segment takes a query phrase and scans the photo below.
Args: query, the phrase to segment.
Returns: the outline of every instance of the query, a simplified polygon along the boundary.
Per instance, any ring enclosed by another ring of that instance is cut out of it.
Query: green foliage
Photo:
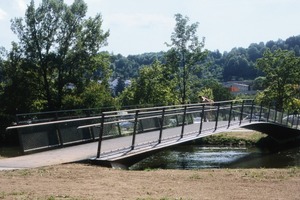
[[[114,104],[114,100],[111,95],[109,91],[106,89],[104,84],[100,84],[96,82],[91,82],[85,89],[85,90],[80,96],[82,100],[82,105],[80,105],[84,108],[89,108],[87,107],[93,108],[106,107],[115,105]]]
[[[201,71],[200,61],[203,61],[207,55],[207,51],[202,51],[204,44],[204,37],[200,42],[196,34],[198,26],[198,23],[192,23],[190,26],[188,23],[190,18],[184,17],[180,14],[175,15],[176,24],[173,32],[171,36],[171,44],[166,45],[172,48],[168,52],[166,60],[167,62],[167,66],[176,74],[181,102],[186,104],[189,100],[187,94],[188,94],[191,86],[190,81],[193,74]]]
[[[212,100],[214,99],[213,92],[214,91],[210,88],[203,88],[198,94],[198,96],[202,96]]]
[[[32,101],[30,108],[31,111],[34,112],[38,112],[44,109],[47,105],[47,101],[42,99],[39,99]]]
[[[138,92],[136,91],[138,86],[135,80],[132,80],[132,84],[129,87],[125,88],[125,90],[121,93],[117,99],[118,99],[119,104],[124,105],[124,106],[127,105],[134,105],[136,104],[135,95]]]
[[[175,85],[173,81],[167,78],[171,75],[167,68],[157,61],[149,66],[145,66],[139,70],[139,77],[133,81],[130,87],[125,89],[125,90],[120,97],[120,101],[122,102],[122,105],[151,104],[158,105],[165,105],[176,104],[178,99],[174,89]]]
[[[130,55],[126,57],[125,57],[120,54],[116,55],[111,55],[111,68],[113,71],[113,76],[112,74],[113,79],[120,77],[121,78],[125,79],[136,78],[138,75],[138,70],[143,66],[147,66],[152,64],[157,60],[163,63],[164,63],[164,59],[165,53],[163,52],[158,52],[156,53],[145,53],[137,55]]]
[[[24,112],[28,111],[31,106],[32,102],[38,100],[38,93],[41,87],[38,82],[33,81],[40,78],[35,72],[30,73],[27,69],[31,67],[31,64],[26,62],[22,57],[20,50],[16,44],[17,43],[13,43],[13,46],[11,51],[8,55],[6,51],[5,53],[7,57],[7,60],[3,61],[1,66],[3,75],[3,82],[1,83],[2,87],[2,94],[0,103],[0,107],[3,108],[3,112],[7,114],[14,114],[18,112]]]
[[[222,80],[223,78],[224,66],[223,68],[224,62],[223,64],[224,60],[222,55],[218,50],[213,52],[208,52],[207,58],[203,61],[203,65],[204,67],[198,72],[196,74],[199,78],[212,79]]]
[[[83,106],[83,101],[78,95],[72,94],[68,94],[64,96],[62,100],[62,107],[63,105],[64,109],[68,109],[81,108],[82,104]]]
[[[258,76],[260,77],[255,78],[253,82],[253,89],[256,90],[261,90],[265,89],[266,81],[266,77]]]
[[[212,97],[209,99],[213,99],[215,101],[222,101],[229,100],[233,99],[233,95],[231,94],[227,88],[223,87],[223,85],[215,79],[203,79],[201,82],[200,88],[206,88],[211,90],[212,92]],[[205,94],[204,95],[205,97]]]
[[[241,80],[254,79],[257,75],[259,70],[255,69],[253,61],[248,57],[250,57],[248,49],[238,48],[233,48],[228,54],[224,54],[223,59],[224,63],[223,64],[223,70],[224,68],[223,75],[223,79],[226,81],[237,80]]]
[[[95,81],[92,81],[86,86],[84,91],[80,93],[79,94],[76,88],[74,88],[72,92],[69,92],[69,94],[64,96],[63,101],[62,99],[62,104],[65,109],[84,108],[95,108],[113,106],[115,105],[114,99],[112,97],[110,93],[106,88],[104,84],[101,84]]]
[[[265,85],[266,89],[262,92],[257,95],[257,101],[261,102],[268,105],[274,103],[278,109],[282,109],[286,110],[295,111],[294,109],[300,109],[297,106],[300,93],[299,89],[300,77],[300,58],[295,56],[295,53],[290,51],[279,49],[275,51],[268,50],[264,53],[264,57],[257,60],[257,67],[265,73],[266,77]]]
[[[264,76],[261,70],[260,70],[255,67],[255,63],[258,58],[262,58],[265,51],[267,48],[274,50],[278,49],[294,51],[296,56],[300,56],[300,35],[288,38],[286,41],[281,40],[275,41],[269,41],[265,43],[262,42],[250,44],[248,48],[234,48],[228,52],[220,53],[218,50],[214,51],[203,51],[207,53],[207,57],[197,63],[203,67],[196,69],[192,74],[200,78],[210,79],[211,78],[221,81],[234,80],[253,80],[260,76]],[[124,77],[124,79],[137,78],[139,68],[144,65],[151,65],[156,59],[163,63],[169,62],[171,67],[177,68],[181,65],[180,60],[180,54],[174,54],[175,49],[171,48],[168,52],[146,53],[138,55],[132,55],[125,57],[121,55],[112,55],[112,60],[113,78]],[[188,93],[193,93],[194,91]]]
[[[17,68],[14,71],[20,72],[23,80],[27,81],[26,85],[34,85],[29,89],[31,92],[29,104],[35,101],[39,102],[45,100],[47,103],[45,107],[33,106],[43,110],[61,109],[63,96],[70,95],[63,90],[67,84],[72,83],[82,92],[91,79],[95,79],[95,71],[101,71],[103,80],[107,82],[108,76],[109,59],[104,56],[98,54],[99,48],[107,44],[106,40],[110,32],[105,32],[101,29],[102,25],[102,20],[101,15],[97,14],[94,18],[85,18],[87,7],[86,3],[82,0],[77,0],[69,6],[62,1],[58,0],[54,0],[44,1],[36,8],[33,0],[32,0],[28,7],[24,18],[15,18],[12,22],[12,30],[18,37],[20,43],[14,45],[14,47],[10,54],[9,68]],[[14,90],[19,92],[23,88],[14,88]],[[17,80],[12,80],[12,86]],[[25,96],[18,94],[21,98]]]
[[[242,145],[253,146],[259,141],[261,137],[253,138],[241,138],[224,134],[217,134],[219,135],[214,135],[207,137],[203,138],[197,142],[203,145],[212,145],[229,146],[238,146]]]

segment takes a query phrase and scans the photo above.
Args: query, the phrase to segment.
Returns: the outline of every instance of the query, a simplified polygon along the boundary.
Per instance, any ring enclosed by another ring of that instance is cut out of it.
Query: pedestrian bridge
[[[300,115],[292,113],[280,112],[271,107],[264,107],[260,105],[255,105],[254,100],[241,100],[237,101],[228,101],[216,102],[208,104],[203,103],[134,109],[120,110],[101,112],[100,115],[88,113],[89,114],[76,113],[76,118],[68,116],[66,120],[55,113],[51,116],[48,112],[47,117],[41,118],[38,113],[33,113],[20,116],[27,120],[18,121],[17,125],[6,128],[9,131],[16,131],[18,135],[22,151],[26,154],[41,151],[57,149],[78,148],[83,148],[79,152],[72,150],[74,153],[79,154],[84,151],[83,143],[94,144],[92,149],[93,153],[86,154],[86,159],[90,159],[95,163],[123,168],[131,165],[143,158],[162,149],[202,138],[211,135],[242,127],[248,129],[259,131],[270,135],[277,142],[287,142],[299,138],[300,134],[299,120]],[[79,155],[78,158],[83,159]]]

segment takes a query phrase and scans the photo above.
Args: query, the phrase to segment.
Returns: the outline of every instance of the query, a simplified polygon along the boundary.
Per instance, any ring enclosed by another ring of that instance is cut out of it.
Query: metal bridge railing
[[[277,111],[270,107],[267,108],[260,105],[255,105],[253,100],[240,100],[238,101],[225,101],[206,104],[204,103],[180,105],[157,107],[123,110],[104,112],[97,116],[46,122],[31,124],[12,126],[7,128],[8,131],[17,130],[21,146],[23,152],[31,152],[37,150],[46,150],[52,148],[57,148],[72,144],[85,142],[98,141],[97,155],[98,159],[100,156],[102,141],[108,138],[117,137],[132,136],[131,142],[127,144],[127,147],[132,150],[139,145],[136,139],[139,134],[151,131],[157,131],[158,133],[150,142],[156,141],[158,144],[167,139],[165,135],[165,130],[174,127],[181,127],[178,137],[182,138],[186,131],[187,125],[197,124],[196,129],[197,134],[201,134],[208,131],[214,131],[221,128],[239,125],[245,123],[249,123],[263,121],[271,123],[275,123],[298,129],[300,115],[292,114]]]

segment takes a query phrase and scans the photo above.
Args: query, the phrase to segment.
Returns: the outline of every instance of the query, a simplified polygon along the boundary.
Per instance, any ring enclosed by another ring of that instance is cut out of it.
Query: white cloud
[[[157,52],[163,50],[167,46],[163,43],[168,42],[171,33],[175,24],[173,16],[167,16],[163,14],[151,13],[124,13],[119,12],[111,14],[105,15],[104,24],[109,29],[111,34],[108,40],[109,45],[106,49],[109,51],[115,51],[124,55],[134,54],[138,54],[142,52]]]
[[[27,4],[26,4],[25,0],[15,0],[16,4],[17,4],[18,8],[22,13],[25,12],[26,8],[27,8]]]
[[[2,20],[6,18],[7,14],[7,13],[0,8],[0,20]]]
[[[121,26],[131,28],[144,28],[161,27],[172,26],[174,22],[173,18],[170,18],[162,15],[154,14],[141,14],[143,13],[129,14],[119,13],[117,14],[113,14],[107,18],[109,22],[108,23],[115,26]]]

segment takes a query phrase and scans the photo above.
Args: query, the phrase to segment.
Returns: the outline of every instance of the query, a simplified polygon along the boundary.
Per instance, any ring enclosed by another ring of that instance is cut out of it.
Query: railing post
[[[232,110],[233,106],[233,102],[231,101],[229,114],[228,125],[228,129],[230,126],[231,120]]]
[[[182,126],[180,138],[182,138],[184,133],[184,129],[185,123],[186,114],[187,106],[184,106],[184,111],[182,123]]]
[[[270,113],[271,109],[271,105],[269,104],[268,112],[267,117],[266,121],[267,120],[268,123],[269,121]]]
[[[299,119],[299,114],[296,115],[297,119],[296,129],[298,129]]]
[[[289,110],[287,114],[286,126],[288,126],[289,116],[290,112],[289,114]]]
[[[56,124],[55,126],[57,133],[58,141],[60,146],[63,147],[64,141],[62,139],[62,134],[61,133],[59,124]]]
[[[160,122],[160,130],[158,142],[160,145],[161,142],[163,129],[164,123],[165,108],[165,106],[162,110],[162,116]]]
[[[243,99],[242,105],[240,117],[240,123],[239,124],[241,125],[243,115],[244,105],[244,101]]]
[[[200,135],[202,131],[204,117],[205,115],[204,110],[205,106],[203,103],[202,107],[202,111],[200,117],[200,126],[198,135]]]
[[[253,113],[254,105],[254,101],[252,101],[251,109],[250,118],[250,124],[252,121]]]
[[[133,133],[132,140],[131,150],[133,150],[135,145],[136,132],[137,128],[138,116],[139,110],[136,110],[135,116],[134,127]]]
[[[275,111],[274,123],[276,123],[277,117],[277,109],[275,105],[275,109],[274,107]]]
[[[104,113],[102,113],[101,118],[101,122],[99,136],[98,144],[97,153],[97,158],[100,158],[101,149],[102,141],[103,134],[104,128],[104,120],[105,116]]]
[[[16,118],[16,123],[19,124],[19,114],[16,114],[15,120]]]
[[[260,107],[259,120],[260,121],[261,121],[262,109],[263,107],[261,102]]]
[[[119,135],[120,137],[122,135],[122,131],[119,123],[117,123],[117,127]]]
[[[280,121],[280,123],[281,125],[283,121],[284,109],[282,109],[282,113]]]
[[[217,130],[218,123],[219,113],[220,107],[220,103],[218,103],[217,111],[216,118],[215,126],[215,130]]]
[[[292,119],[292,123],[291,127],[293,127],[295,115],[294,113]]]
[[[180,126],[179,125],[178,115],[177,114],[175,115],[176,119],[176,126]]]

